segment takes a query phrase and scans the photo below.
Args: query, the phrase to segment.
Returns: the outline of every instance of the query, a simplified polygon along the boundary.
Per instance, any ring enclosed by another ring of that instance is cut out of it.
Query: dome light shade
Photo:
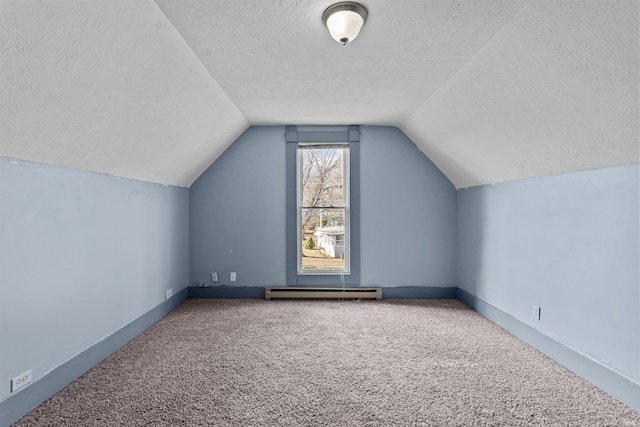
[[[323,14],[323,22],[327,27],[331,35],[335,40],[344,45],[352,41],[357,37],[367,18],[368,14],[367,10],[360,4],[352,2],[340,2],[328,7]]]

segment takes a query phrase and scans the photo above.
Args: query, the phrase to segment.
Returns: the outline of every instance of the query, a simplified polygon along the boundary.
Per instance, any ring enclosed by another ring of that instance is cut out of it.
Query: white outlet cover
[[[218,281],[218,276],[217,272],[213,272],[211,273],[212,281],[213,283],[217,283]]]
[[[166,289],[165,295],[165,299],[170,299],[168,298],[172,297],[172,290],[171,288],[167,290]]]
[[[32,377],[32,371],[30,370],[16,377],[11,380],[11,392],[14,392],[26,386],[31,383]]]
[[[538,306],[534,305],[533,308],[533,316],[536,320],[540,320],[541,314],[541,308]]]
[[[232,282],[236,281],[236,272],[231,272],[230,275],[230,281]]]

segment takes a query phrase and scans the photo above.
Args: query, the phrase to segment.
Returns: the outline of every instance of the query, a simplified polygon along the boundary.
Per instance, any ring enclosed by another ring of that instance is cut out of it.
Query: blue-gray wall
[[[236,285],[284,285],[286,280],[285,261],[285,156],[284,127],[250,127],[207,169],[191,187],[190,206],[191,283],[194,287],[199,281],[212,285],[210,274],[214,271],[218,272],[220,284],[230,284],[229,275],[232,271],[237,273]]]
[[[361,229],[362,284],[368,286],[428,286],[433,287],[456,286],[456,192],[454,186],[416,146],[399,129],[390,127],[363,127],[360,146],[361,158],[361,211],[360,215]]]
[[[458,284],[460,288],[545,335],[603,365],[631,381],[640,383],[640,262],[639,235],[640,210],[639,164],[631,164],[472,188],[458,191]],[[535,320],[531,314],[534,303],[542,308],[540,321]]]
[[[361,127],[360,154],[360,178],[361,284],[365,286],[379,285],[392,286],[455,286],[456,193],[453,186],[400,130],[390,127]],[[286,157],[285,126],[250,127],[191,187],[190,207],[191,241],[191,285],[201,282],[211,283],[210,273],[217,270],[221,284],[229,284],[229,272],[237,271],[237,285],[286,285],[286,201],[285,187]]]
[[[189,190],[62,168],[0,158],[0,403],[10,396],[10,379],[31,369],[33,381],[37,381],[68,360],[109,336],[164,302],[166,289],[172,288],[174,294],[187,286],[189,279],[189,226],[188,222]],[[29,393],[29,387],[18,393]]]

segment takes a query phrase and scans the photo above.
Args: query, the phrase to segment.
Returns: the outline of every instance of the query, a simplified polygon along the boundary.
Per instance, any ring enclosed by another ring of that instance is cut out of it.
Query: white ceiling
[[[332,0],[49,0],[0,0],[0,156],[63,166],[172,185],[188,186],[251,124],[337,124],[394,125],[403,130],[447,176],[457,188],[639,161],[638,1],[497,0],[363,1],[370,16],[358,39],[344,47],[334,41],[323,26],[320,15]]]

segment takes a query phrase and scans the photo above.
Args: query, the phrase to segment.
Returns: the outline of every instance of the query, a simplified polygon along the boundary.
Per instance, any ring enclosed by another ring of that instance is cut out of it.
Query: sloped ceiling
[[[524,8],[442,87],[401,124],[402,129],[438,166],[458,188],[530,177],[624,164],[639,161],[639,65],[638,2],[586,1],[534,1]]]
[[[180,186],[189,186],[250,124],[203,65],[153,1],[107,0],[90,0],[13,1],[1,0],[0,6],[0,156]]]
[[[361,1],[369,9],[369,19],[358,39],[344,47],[331,40],[321,21],[321,12],[333,2],[322,0],[91,0],[1,0],[0,9],[0,156],[75,168],[160,183],[188,186],[251,124],[337,124],[392,125],[400,127],[458,188],[542,175],[635,162],[639,161],[638,1],[441,0],[392,2],[381,0]]]

